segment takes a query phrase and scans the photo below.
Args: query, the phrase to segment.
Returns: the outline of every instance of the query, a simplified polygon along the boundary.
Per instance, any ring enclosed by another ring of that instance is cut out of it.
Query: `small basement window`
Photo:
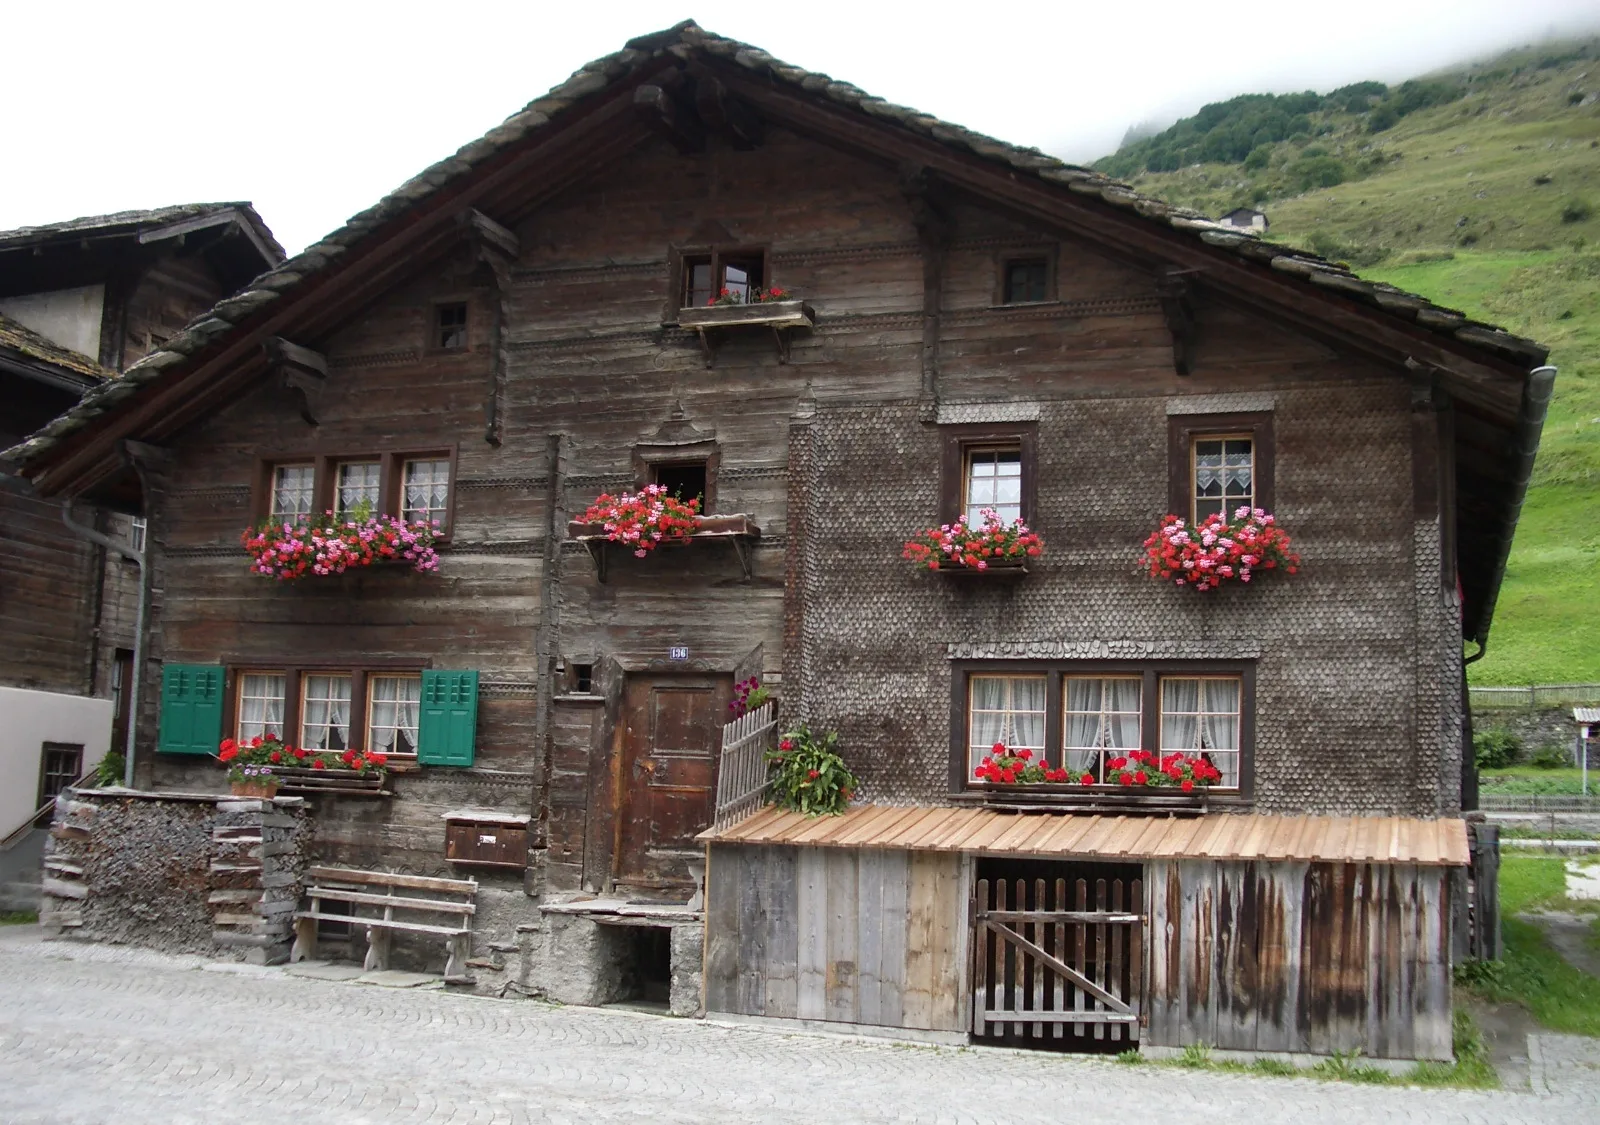
[[[1010,260],[1004,264],[1003,304],[1041,303],[1049,300],[1049,260],[1043,257]]]
[[[708,463],[703,461],[655,464],[652,468],[653,483],[667,487],[668,494],[686,502],[694,498],[700,501],[700,511],[703,515],[707,509],[706,496],[708,480]]]
[[[434,338],[435,347],[442,350],[461,350],[467,348],[467,306],[465,302],[451,302],[436,306],[436,320]]]
[[[576,694],[592,694],[594,684],[593,665],[588,663],[572,664],[571,675],[571,691]]]

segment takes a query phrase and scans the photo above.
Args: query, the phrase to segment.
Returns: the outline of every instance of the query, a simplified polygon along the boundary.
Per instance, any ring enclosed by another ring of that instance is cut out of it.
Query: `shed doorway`
[[[1137,1046],[1144,1003],[1144,936],[1146,919],[1142,865],[1058,862],[989,858],[978,860],[973,899],[973,1036],[982,1042],[1074,1052],[1119,1053]]]

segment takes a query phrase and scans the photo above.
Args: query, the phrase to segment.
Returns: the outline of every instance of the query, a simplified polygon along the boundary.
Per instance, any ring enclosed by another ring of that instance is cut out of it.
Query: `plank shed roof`
[[[859,805],[838,816],[810,817],[769,807],[736,824],[702,833],[699,840],[728,844],[869,848],[1105,861],[1183,859],[1223,861],[1291,861],[1466,866],[1470,859],[1464,820],[1352,816],[1284,816],[1261,814],[1208,814],[1195,817],[1077,814],[1023,814],[978,808]]]
[[[116,377],[115,373],[87,356],[63,346],[7,316],[0,314],[0,363],[9,358],[14,362],[41,369],[42,373],[49,374],[51,368],[64,373],[67,378],[88,387]]]

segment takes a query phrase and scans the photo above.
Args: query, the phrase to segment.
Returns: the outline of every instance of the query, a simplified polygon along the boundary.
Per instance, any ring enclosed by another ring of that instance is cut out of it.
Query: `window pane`
[[[407,755],[416,753],[420,675],[395,675],[391,676],[375,676],[370,679],[369,719],[367,749],[381,753]]]
[[[236,737],[241,743],[257,738],[279,737],[284,730],[283,719],[286,679],[283,674],[267,673],[246,673],[240,676],[238,715]]]
[[[465,303],[452,303],[437,306],[436,346],[442,349],[460,349],[466,347],[467,307]]]
[[[274,468],[271,509],[269,514],[272,518],[298,522],[309,517],[312,506],[315,466],[307,465],[281,465]]]
[[[715,295],[712,291],[712,266],[709,259],[685,259],[685,288],[684,307],[698,307],[707,305]]]
[[[975,768],[996,743],[1002,743],[1012,749],[1028,748],[1042,754],[1044,749],[1046,678],[1042,676],[973,676],[970,681],[969,730],[969,768]]]
[[[993,509],[1003,523],[1010,523],[1021,518],[1021,451],[1017,449],[983,450],[970,450],[966,455],[965,498],[963,509],[969,524],[983,525],[983,509]]]
[[[1142,680],[1131,677],[1111,677],[1103,678],[1069,677],[1065,680],[1064,721],[1065,765],[1076,774],[1092,773],[1096,782],[1105,780],[1105,759],[1114,752],[1140,748]]]
[[[1042,258],[1008,263],[1006,268],[1004,303],[1018,303],[1038,302],[1047,300],[1048,262]]]
[[[1176,751],[1200,756],[1215,766],[1222,775],[1219,787],[1237,787],[1239,774],[1241,681],[1236,677],[1182,678],[1167,677],[1161,682],[1161,748],[1163,752]]]
[[[309,749],[342,751],[349,746],[349,725],[351,690],[351,677],[347,675],[307,674],[302,681],[302,718],[301,745]]]
[[[449,461],[445,459],[409,460],[404,465],[404,481],[402,507],[402,517],[407,520],[418,520],[443,522],[448,498],[449,478]]]
[[[352,462],[339,464],[336,503],[336,513],[341,516],[350,515],[359,505],[364,505],[370,514],[376,512],[379,500],[380,462]]]
[[[1253,440],[1248,436],[1196,439],[1193,444],[1193,518],[1198,521],[1217,511],[1229,515],[1240,506],[1254,506],[1253,475]]]

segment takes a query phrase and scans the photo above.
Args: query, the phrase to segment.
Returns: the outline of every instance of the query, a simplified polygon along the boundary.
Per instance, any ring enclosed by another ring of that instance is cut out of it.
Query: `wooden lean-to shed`
[[[1387,817],[1216,815],[1182,818],[1125,815],[1026,815],[985,809],[861,806],[837,818],[809,818],[772,809],[708,835],[706,1001],[709,1012],[897,1028],[963,1041],[966,1037],[1148,1051],[1204,1043],[1218,1049],[1275,1054],[1363,1053],[1376,1058],[1450,1059],[1449,875],[1468,861],[1465,822]]]

